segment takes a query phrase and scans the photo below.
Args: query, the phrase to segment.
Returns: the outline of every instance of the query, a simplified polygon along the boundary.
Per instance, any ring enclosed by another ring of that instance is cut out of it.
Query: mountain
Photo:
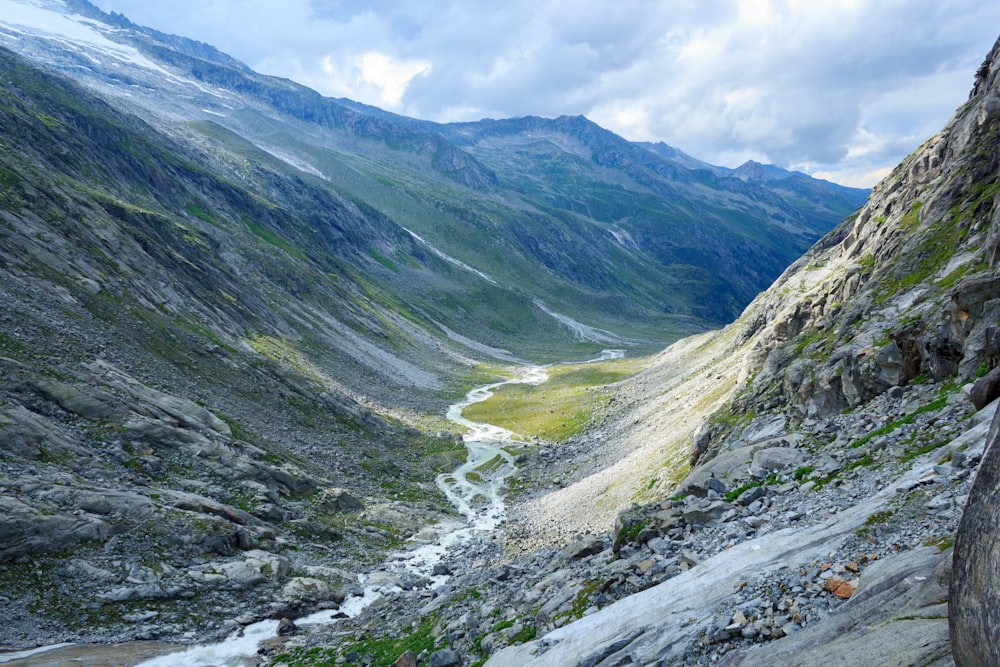
[[[165,626],[220,628],[212,609],[232,607],[261,614],[282,600],[278,577],[262,579],[261,570],[287,571],[287,558],[252,556],[294,549],[307,569],[371,561],[447,507],[429,478],[461,460],[462,449],[451,434],[427,435],[402,420],[406,410],[427,410],[428,394],[474,376],[460,345],[435,341],[385,289],[395,275],[435,273],[443,294],[469,273],[436,256],[389,221],[266,161],[230,165],[165,137],[133,116],[121,114],[72,83],[4,50],[0,55],[2,116],[0,280],[0,430],[4,643],[24,642],[26,637],[135,637],[127,617],[138,600],[155,600]],[[274,595],[246,600],[240,590],[265,580]],[[325,569],[325,587],[352,581],[353,575]],[[384,267],[388,255],[407,258],[393,272]],[[232,572],[220,581],[204,573]],[[405,341],[422,343],[416,353]]]
[[[658,157],[580,118],[535,119],[442,125],[405,118],[347,100],[332,100],[291,82],[263,76],[207,46],[137,26],[121,16],[106,16],[83,0],[67,4],[52,0],[30,5],[6,18],[5,43],[113,98],[140,109],[146,119],[166,130],[180,123],[218,143],[212,150],[245,150],[245,141],[298,169],[327,180],[339,194],[372,207],[443,252],[530,299],[537,300],[593,328],[611,330],[621,337],[660,342],[705,326],[727,322],[814,240],[862,203],[866,192],[854,189],[848,198],[841,189],[814,182],[822,204],[808,203],[802,193],[773,189],[767,184],[715,177],[712,172]],[[239,136],[213,131],[218,125]]]
[[[982,665],[997,663],[998,628],[990,613],[997,603],[998,471],[1000,464],[1000,272],[1000,40],[974,78],[973,92],[947,123],[876,186],[866,204],[816,243],[726,327],[679,340],[651,359],[638,373],[606,388],[610,411],[579,436],[527,452],[513,489],[524,490],[501,539],[463,549],[447,562],[456,574],[436,597],[400,594],[335,627],[318,627],[269,651],[269,660],[283,665],[332,664],[366,655],[378,665],[420,659],[428,664],[543,665]],[[744,176],[790,180],[779,172],[750,164]],[[500,400],[494,414],[514,403]]]
[[[448,525],[456,516],[433,480],[462,461],[466,450],[440,414],[471,387],[492,381],[512,363],[587,358],[608,345],[643,352],[732,317],[806,247],[856,206],[860,193],[799,177],[762,181],[657,155],[577,116],[438,125],[319,95],[292,82],[263,76],[210,46],[144,28],[78,0],[7,1],[0,32],[0,111],[0,605],[5,647],[66,640],[112,643],[135,638],[203,640],[255,619],[333,606],[357,589],[357,577],[427,525]]]
[[[533,618],[523,603],[521,624],[534,623],[536,638],[494,653],[487,665],[638,664],[867,664],[987,664],[995,661],[996,629],[980,612],[995,602],[996,464],[1000,286],[997,263],[1000,228],[1000,40],[976,75],[973,91],[941,132],[929,139],[874,188],[870,200],[797,260],[728,327],[672,344],[646,371],[621,383],[614,402],[623,409],[578,448],[603,464],[580,465],[576,476],[550,470],[538,477],[559,474],[562,488],[531,500],[521,512],[520,543],[568,543],[559,565],[546,567],[558,554],[514,562],[526,591],[552,582],[568,596],[550,598]],[[754,166],[743,171],[769,178],[774,172]],[[494,646],[509,643],[491,634],[482,642]],[[516,599],[516,591],[505,590],[499,599]]]

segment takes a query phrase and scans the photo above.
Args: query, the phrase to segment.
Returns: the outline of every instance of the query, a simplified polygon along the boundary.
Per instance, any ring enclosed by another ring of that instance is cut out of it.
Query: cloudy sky
[[[504,2],[400,0],[156,0],[93,0],[101,9],[122,13],[137,23],[210,43],[261,72],[291,78],[330,96],[347,97],[410,116],[437,121],[476,120],[486,117],[583,115],[631,140],[663,141],[705,161],[732,167],[752,158],[850,185],[870,186],[944,124],[970,90],[975,72],[1000,32],[1000,2],[989,0],[510,0]]]

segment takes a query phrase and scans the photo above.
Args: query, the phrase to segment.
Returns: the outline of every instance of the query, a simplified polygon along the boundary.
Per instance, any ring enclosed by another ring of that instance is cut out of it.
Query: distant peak
[[[796,173],[781,168],[774,165],[766,165],[753,160],[749,160],[733,170],[732,175],[742,180],[749,182],[757,182],[781,180],[793,177]]]

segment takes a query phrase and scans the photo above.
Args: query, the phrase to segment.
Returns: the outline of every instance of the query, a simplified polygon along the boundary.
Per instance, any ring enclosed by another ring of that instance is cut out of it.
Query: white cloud
[[[876,3],[859,0],[674,0],[668,4],[657,0],[510,0],[505,3],[394,1],[375,4],[349,0],[212,0],[193,13],[187,0],[97,0],[98,6],[123,12],[135,21],[211,43],[264,72],[292,78],[329,95],[343,96],[422,118],[444,121],[527,115],[583,114],[630,139],[663,140],[702,160],[731,166],[747,157],[858,181],[888,169],[942,125],[970,89],[975,70],[993,43],[1000,20],[1000,4],[973,0],[888,0]]]
[[[398,110],[409,83],[417,76],[426,76],[432,69],[431,63],[419,60],[399,61],[386,54],[375,51],[369,51],[353,58],[349,66],[338,65],[330,54],[322,58],[322,70],[327,78],[320,83],[324,89],[341,91],[345,95],[362,91],[377,98],[375,104],[389,110]]]

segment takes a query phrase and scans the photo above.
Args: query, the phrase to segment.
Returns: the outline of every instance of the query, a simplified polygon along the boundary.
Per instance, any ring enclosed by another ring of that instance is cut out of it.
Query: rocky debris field
[[[143,638],[190,643],[223,636],[251,621],[335,606],[356,585],[358,571],[372,565],[405,537],[446,515],[446,503],[434,492],[407,502],[363,494],[380,475],[347,475],[347,466],[330,454],[330,442],[316,441],[307,430],[266,422],[249,413],[251,403],[219,395],[207,383],[193,391],[156,389],[125,370],[133,358],[125,353],[115,360],[74,349],[97,342],[74,328],[73,317],[36,307],[69,341],[57,353],[47,352],[44,362],[32,359],[29,349],[3,338],[0,352],[18,353],[26,362],[0,354],[0,616],[3,620],[0,647],[18,649],[68,641],[114,643]],[[354,433],[375,432],[385,443],[404,442],[415,437],[343,397],[325,395],[300,377],[220,348],[203,360],[251,378],[299,382],[298,390],[285,389],[285,398],[311,403],[324,419],[350,421]],[[26,338],[30,332],[42,339],[52,333],[33,329],[31,317],[5,330]],[[224,419],[203,405],[206,393],[230,415]],[[444,453],[460,447],[448,436],[440,440]],[[326,452],[323,456],[305,456],[312,447]],[[409,464],[400,456],[397,473]],[[339,486],[350,479],[352,490]]]
[[[269,649],[273,664],[305,664],[323,658],[333,664],[479,665],[508,646],[526,645],[530,653],[503,653],[489,664],[520,664],[524,654],[541,664],[562,664],[565,654],[546,662],[546,653],[562,641],[558,630],[642,591],[661,590],[668,597],[671,580],[682,576],[710,577],[720,558],[743,542],[749,551],[770,540],[796,542],[797,536],[820,535],[816,547],[766,566],[736,570],[727,594],[705,597],[705,605],[680,614],[680,639],[658,648],[654,656],[627,637],[591,655],[573,655],[580,664],[737,664],[796,643],[795,637],[809,638],[861,605],[868,611],[863,621],[872,628],[896,620],[898,633],[874,633],[883,643],[910,636],[902,627],[916,622],[925,636],[923,659],[947,656],[946,586],[951,547],[971,479],[981,456],[995,403],[977,412],[965,387],[928,383],[891,390],[855,411],[789,428],[780,416],[759,418],[730,449],[690,475],[671,498],[627,510],[620,515],[613,531],[581,537],[569,545],[519,552],[499,536],[475,542],[450,555],[440,571],[451,575],[442,587],[390,593],[358,617],[326,627],[312,627]],[[563,464],[550,456],[532,456],[525,464],[534,476],[559,475]],[[901,583],[899,572],[930,582],[918,595]],[[636,639],[659,621],[640,615],[635,620]],[[898,605],[885,602],[886,589],[892,589]],[[827,523],[840,528],[824,533]],[[407,649],[416,662],[405,662]]]

